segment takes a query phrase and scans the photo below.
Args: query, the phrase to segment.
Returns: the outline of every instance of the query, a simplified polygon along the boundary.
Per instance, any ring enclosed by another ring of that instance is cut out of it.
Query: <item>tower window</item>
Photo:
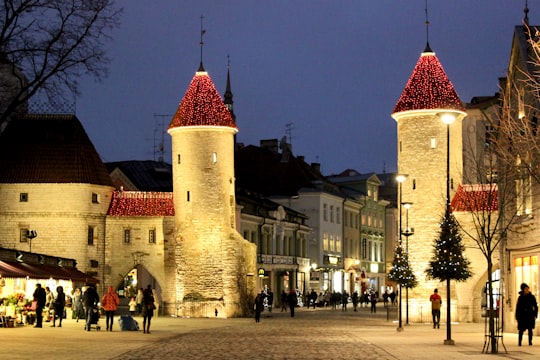
[[[213,152],[212,157],[212,161],[214,164],[217,163],[217,153],[215,152]]]
[[[149,235],[148,240],[149,238],[149,243],[153,244],[156,243],[156,230],[154,229],[150,229],[149,231]]]
[[[177,163],[180,164],[181,164],[181,156],[179,153],[177,156]]]
[[[186,199],[188,203],[190,200],[190,191],[187,191],[187,198]]]
[[[87,243],[89,245],[94,245],[94,227],[92,226],[88,226]]]
[[[20,193],[20,202],[28,202],[28,193]]]
[[[430,145],[432,149],[435,149],[436,147],[436,140],[435,138],[431,138]]]
[[[92,203],[94,204],[98,204],[99,202],[98,194],[96,193],[92,193]]]

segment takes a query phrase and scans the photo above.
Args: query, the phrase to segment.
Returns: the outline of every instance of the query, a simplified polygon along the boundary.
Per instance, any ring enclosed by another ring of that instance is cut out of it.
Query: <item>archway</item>
[[[154,295],[156,307],[156,315],[161,315],[160,310],[164,309],[160,306],[162,300],[161,296],[162,292],[161,286],[154,276],[141,264],[137,264],[128,271],[124,276],[121,282],[118,284],[116,289],[120,298],[119,313],[129,313],[129,308],[128,303],[132,297],[136,297],[138,290],[147,288],[148,284],[152,287]]]

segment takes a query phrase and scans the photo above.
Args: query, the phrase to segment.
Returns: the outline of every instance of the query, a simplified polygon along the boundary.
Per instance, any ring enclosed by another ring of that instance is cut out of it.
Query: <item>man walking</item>
[[[430,296],[430,301],[432,306],[432,310],[433,328],[440,328],[440,311],[442,303],[442,299],[440,295],[438,293],[438,289],[434,289],[434,293]]]
[[[42,328],[43,314],[43,310],[45,305],[46,299],[46,294],[45,290],[41,287],[40,283],[36,284],[36,288],[33,294],[34,301],[36,301],[36,323],[35,328]]]

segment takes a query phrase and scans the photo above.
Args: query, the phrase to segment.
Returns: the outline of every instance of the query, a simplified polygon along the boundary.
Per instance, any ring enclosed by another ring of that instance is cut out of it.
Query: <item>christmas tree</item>
[[[458,225],[452,213],[447,211],[440,225],[440,230],[439,237],[435,240],[433,256],[426,271],[427,276],[431,279],[464,281],[470,277],[471,273],[469,269],[470,263],[464,256],[465,247],[464,247]]]
[[[392,267],[389,273],[388,278],[393,281],[400,285],[400,287],[410,288],[414,288],[417,284],[416,278],[409,264],[408,255],[407,253],[403,251],[403,247],[401,243],[395,248],[394,258],[392,262]]]

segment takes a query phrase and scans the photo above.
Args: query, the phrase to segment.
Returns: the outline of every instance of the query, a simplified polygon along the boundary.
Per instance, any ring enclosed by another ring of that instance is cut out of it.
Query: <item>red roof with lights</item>
[[[198,71],[192,80],[169,126],[169,129],[178,127],[191,126],[221,126],[230,127],[238,129],[229,111],[225,105],[213,82],[207,72],[203,71]]]
[[[416,110],[439,109],[450,109],[466,112],[452,84],[448,78],[442,66],[434,52],[429,51],[422,54],[415,67],[393,111],[395,113]]]
[[[472,185],[460,185],[454,197],[451,202],[452,211],[463,212],[489,211],[491,212],[498,210],[498,188],[496,184],[476,184]]]
[[[117,191],[113,192],[111,204],[108,211],[108,215],[115,216],[174,216],[175,213],[173,199],[173,193],[165,192],[152,192],[130,191]]]

